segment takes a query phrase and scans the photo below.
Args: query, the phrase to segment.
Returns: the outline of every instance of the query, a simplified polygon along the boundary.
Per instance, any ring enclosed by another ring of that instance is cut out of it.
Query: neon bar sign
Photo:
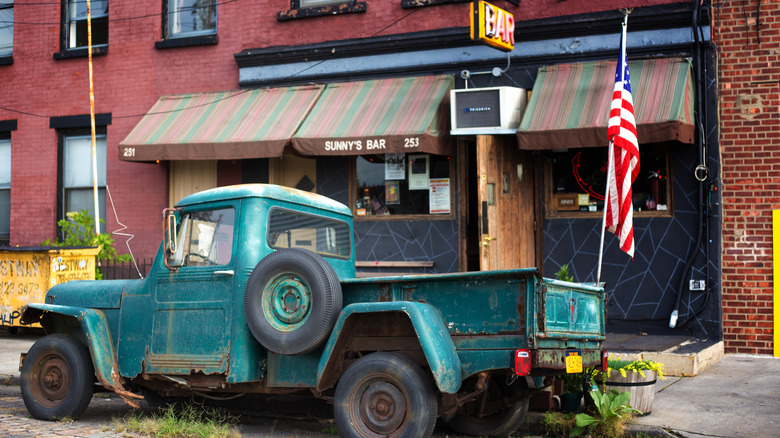
[[[471,39],[482,42],[492,47],[508,52],[513,50],[515,41],[514,40],[515,22],[512,14],[502,9],[481,0],[470,3],[470,19]]]

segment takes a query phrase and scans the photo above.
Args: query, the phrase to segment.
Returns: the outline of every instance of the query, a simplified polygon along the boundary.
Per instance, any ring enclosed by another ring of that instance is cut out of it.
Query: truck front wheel
[[[336,389],[334,411],[335,421],[341,437],[407,437],[411,438],[428,437],[432,434],[437,419],[437,403],[432,383],[419,366],[408,358],[398,354],[381,352],[364,356],[349,367],[341,378]]]
[[[87,347],[72,336],[61,334],[47,335],[34,343],[25,357],[21,372],[20,383],[23,401],[32,417],[42,420],[57,420],[67,417],[75,419],[85,411],[93,395],[95,378],[94,368]]]
[[[488,383],[488,387],[474,402],[468,403],[459,408],[455,416],[449,423],[450,427],[458,433],[474,436],[508,436],[521,426],[525,422],[528,410],[530,398],[526,397],[524,379],[517,379],[509,385],[505,375],[493,374]],[[464,387],[468,386],[470,382],[464,382]]]

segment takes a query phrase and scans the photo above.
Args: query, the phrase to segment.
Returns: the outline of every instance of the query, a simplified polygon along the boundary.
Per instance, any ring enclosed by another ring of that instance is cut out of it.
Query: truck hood
[[[87,308],[111,309],[115,309],[119,308],[123,291],[142,280],[76,280],[54,286],[47,291],[46,303],[51,304],[64,305]]]

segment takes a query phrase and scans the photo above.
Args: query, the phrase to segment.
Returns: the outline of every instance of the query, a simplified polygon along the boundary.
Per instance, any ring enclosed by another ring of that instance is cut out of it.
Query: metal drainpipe
[[[693,13],[692,28],[695,42],[694,49],[694,54],[696,66],[696,113],[697,125],[699,132],[697,144],[699,155],[699,161],[700,165],[704,165],[706,157],[704,153],[704,149],[706,142],[704,130],[701,122],[702,114],[702,89],[701,66],[702,62],[701,57],[700,43],[698,31],[698,22],[700,7],[700,2],[695,0],[696,6]],[[697,226],[698,224],[696,242],[688,258],[685,266],[681,274],[680,281],[678,285],[675,306],[670,316],[669,327],[674,329],[677,325],[678,314],[687,274],[698,254],[702,239],[704,223],[704,195],[706,178],[706,174],[703,180],[699,180],[698,195]]]

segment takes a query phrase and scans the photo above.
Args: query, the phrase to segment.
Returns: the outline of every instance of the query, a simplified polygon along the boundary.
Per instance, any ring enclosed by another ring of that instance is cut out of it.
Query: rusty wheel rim
[[[63,401],[68,393],[71,382],[71,374],[69,366],[62,356],[58,354],[51,353],[41,357],[36,365],[33,378],[31,381],[31,391],[37,402],[43,406],[48,408],[52,408],[60,405]]]
[[[355,423],[361,425],[364,432],[371,436],[395,437],[401,434],[408,420],[407,416],[408,402],[406,393],[397,385],[383,377],[371,377],[364,380],[357,388],[354,394],[353,417],[357,417]]]

